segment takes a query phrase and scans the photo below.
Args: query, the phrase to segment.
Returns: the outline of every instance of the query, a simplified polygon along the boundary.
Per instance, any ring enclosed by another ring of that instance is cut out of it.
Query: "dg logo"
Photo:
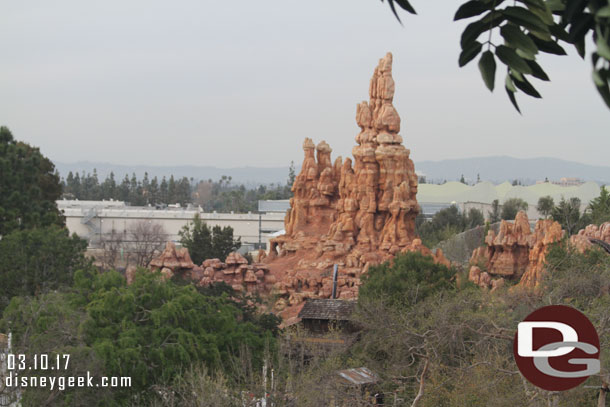
[[[599,338],[594,327],[585,315],[573,308],[561,305],[554,305],[541,308],[528,315],[523,322],[519,323],[517,332],[514,339],[513,350],[516,363],[524,377],[536,386],[549,391],[564,391],[577,386],[583,382],[590,376],[600,371],[600,349]]]

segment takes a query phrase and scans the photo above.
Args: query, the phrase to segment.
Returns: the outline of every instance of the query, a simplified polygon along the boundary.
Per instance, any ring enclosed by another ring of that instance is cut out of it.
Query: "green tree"
[[[238,249],[241,245],[240,239],[234,239],[233,234],[233,229],[228,226],[223,227],[215,226],[211,229],[208,226],[200,217],[197,213],[192,222],[184,226],[179,233],[181,246],[188,248],[192,260],[197,264],[201,264],[206,259],[214,258],[225,259],[229,253]]]
[[[16,141],[8,128],[3,126],[0,129],[0,237],[7,235],[10,231],[53,225],[63,225],[64,221],[57,207],[55,201],[61,196],[61,187],[59,177],[52,162],[40,153],[39,149],[22,142]]]
[[[129,202],[130,198],[130,180],[127,174],[126,174],[119,187],[119,199],[122,201]]]
[[[501,218],[505,220],[514,220],[518,212],[522,210],[527,212],[528,207],[528,203],[520,198],[510,198],[505,201],[503,205],[502,204]]]
[[[294,163],[294,161],[291,161],[290,165],[289,170],[287,185],[290,189],[291,188],[296,178],[296,173]]]
[[[217,225],[212,228],[212,253],[215,258],[225,259],[228,255],[228,254],[237,250],[241,247],[241,238],[234,239],[233,230],[230,226],[221,227]]]
[[[475,208],[470,208],[468,212],[464,217],[464,230],[468,230],[484,224],[485,222],[484,216],[482,212]]]
[[[173,175],[171,175],[169,179],[167,191],[168,200],[167,203],[169,204],[173,204],[177,203],[177,189],[175,180]]]
[[[462,174],[459,182],[463,184],[467,184],[465,180],[464,175]]]
[[[2,280],[0,287],[0,310],[4,309],[13,296],[32,296],[71,285],[74,273],[77,269],[87,267],[88,263],[84,256],[87,243],[75,235],[69,236],[67,229],[54,225],[52,226],[33,229],[15,231],[3,237],[0,241],[0,273]]]
[[[463,30],[460,41],[462,51],[458,59],[459,67],[464,66],[481,54],[478,65],[484,82],[491,92],[495,89],[496,61],[506,66],[505,89],[512,104],[519,111],[515,95],[518,90],[532,97],[542,98],[530,81],[534,78],[544,81],[551,80],[537,61],[537,57],[543,53],[557,55],[567,55],[562,45],[573,45],[580,56],[584,59],[586,42],[592,40],[595,45],[592,53],[593,83],[606,104],[610,109],[610,7],[606,1],[592,0],[571,0],[567,1],[543,0],[522,1],[510,3],[486,0],[472,0],[463,2],[454,16],[454,20],[477,18]],[[387,0],[394,14],[400,20],[394,4],[411,13],[416,13],[408,0]],[[495,41],[496,37],[504,42]],[[493,36],[496,32],[501,36]]]
[[[204,221],[200,218],[199,214],[195,214],[192,223],[184,226],[179,233],[181,245],[187,248],[192,260],[197,264],[201,264],[206,259],[213,258],[212,253],[212,232]]]
[[[49,365],[55,367],[56,355],[60,358],[61,369],[43,370],[36,369],[28,370],[28,376],[37,376],[54,377],[56,384],[59,377],[80,376],[87,376],[87,372],[96,378],[105,375],[103,361],[86,342],[81,326],[88,317],[84,306],[79,305],[72,294],[64,292],[51,292],[35,297],[14,297],[4,312],[0,327],[3,332],[12,332],[12,350],[15,354],[36,355],[48,355]],[[25,407],[50,406],[91,406],[114,405],[112,389],[108,388],[66,387],[63,391],[50,391],[48,387],[28,387],[22,389],[21,405]],[[64,355],[70,355],[66,368]]]
[[[101,186],[101,199],[119,199],[117,188],[114,172],[110,172],[104,181]]]
[[[582,214],[580,209],[581,207],[581,202],[579,198],[573,197],[569,199],[562,198],[558,205],[554,207],[551,215],[553,219],[561,224],[562,228],[566,231],[569,236],[577,233],[580,229],[585,227],[589,223],[590,219],[588,216]]]
[[[602,223],[610,221],[610,192],[603,185],[600,190],[600,196],[597,197],[590,201],[589,206],[591,213],[591,219],[592,223],[599,225]]]
[[[132,391],[147,391],[155,384],[170,383],[194,362],[202,362],[211,369],[229,368],[232,359],[242,347],[249,350],[254,368],[260,367],[266,345],[273,340],[271,333],[254,324],[240,322],[241,312],[237,306],[225,296],[213,297],[201,295],[193,285],[179,286],[171,282],[164,282],[158,274],[140,271],[131,285],[127,286],[124,279],[115,271],[99,275],[94,283],[100,287],[89,295],[87,310],[89,318],[83,327],[88,343],[104,361],[106,373],[113,375],[132,377]]]
[[[490,223],[495,223],[500,221],[501,219],[500,213],[501,215],[501,213],[499,201],[500,200],[496,199],[492,202],[492,210],[488,212]]]
[[[555,205],[554,206],[554,201],[552,197],[550,196],[544,196],[539,198],[538,202],[537,207],[536,207],[539,213],[543,215],[545,219],[549,217],[551,214]]]
[[[169,190],[168,183],[165,177],[163,177],[159,188],[159,198],[161,203],[167,204],[170,202],[169,197]]]
[[[128,286],[124,278],[115,271],[100,273],[89,271],[77,271],[72,289],[65,292],[54,292],[34,297],[15,297],[7,308],[0,324],[0,330],[13,332],[14,351],[23,353],[70,354],[69,371],[48,372],[29,371],[35,375],[86,375],[87,370],[96,376],[131,377],[131,388],[114,388],[109,391],[87,388],[51,393],[47,389],[24,388],[23,406],[56,405],[126,406],[137,405],[152,405],[161,390],[171,396],[182,375],[193,366],[206,366],[208,370],[229,377],[231,387],[239,386],[240,363],[246,363],[252,371],[260,371],[266,352],[274,352],[278,320],[258,312],[254,315],[244,301],[233,301],[237,294],[227,286],[215,291],[212,287],[198,289],[192,284],[179,285],[163,279],[160,274],[141,269],[137,272],[133,283]]]

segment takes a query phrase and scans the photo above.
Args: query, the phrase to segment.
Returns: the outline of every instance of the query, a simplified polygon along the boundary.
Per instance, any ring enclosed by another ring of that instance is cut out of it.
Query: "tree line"
[[[69,172],[66,178],[61,180],[62,196],[67,199],[92,200],[117,200],[127,202],[134,206],[139,206],[161,204],[173,204],[178,203],[182,205],[191,202],[192,180],[185,177],[176,180],[172,174],[168,180],[165,176],[160,180],[155,176],[151,180],[146,172],[141,180],[136,177],[135,173],[130,177],[126,174],[122,181],[117,182],[113,171],[100,183],[96,169],[91,173],[83,174]]]
[[[90,200],[114,200],[123,201],[133,206],[160,205],[179,204],[184,206],[190,203],[201,206],[205,211],[230,212],[239,212],[244,213],[257,210],[259,200],[274,200],[289,199],[292,195],[291,188],[296,176],[293,162],[291,164],[286,184],[259,185],[253,188],[248,188],[242,184],[233,184],[231,176],[222,176],[218,181],[208,180],[196,181],[192,178],[183,177],[179,179],[171,175],[160,180],[156,177],[150,178],[147,172],[140,180],[135,173],[130,176],[126,175],[119,183],[112,172],[101,182],[95,169],[90,173],[75,173],[69,172],[65,179],[61,178],[61,197],[67,199]]]
[[[537,205],[537,210],[546,218],[550,218],[560,223],[563,229],[570,235],[574,234],[589,224],[594,224],[599,225],[610,220],[610,192],[603,185],[600,190],[600,195],[590,201],[584,211],[581,211],[582,204],[580,198],[574,197],[567,199],[562,197],[557,205],[551,196],[545,196],[540,198]]]

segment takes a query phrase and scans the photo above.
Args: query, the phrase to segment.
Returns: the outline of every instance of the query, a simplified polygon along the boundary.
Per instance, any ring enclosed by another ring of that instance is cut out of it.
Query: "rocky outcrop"
[[[592,248],[591,238],[610,244],[610,222],[605,222],[599,226],[592,224],[587,226],[579,231],[577,234],[570,237],[570,243],[581,253]]]
[[[206,286],[213,283],[222,282],[232,286],[233,289],[237,291],[268,293],[276,281],[273,276],[269,274],[269,269],[266,265],[258,263],[249,265],[247,259],[238,253],[234,252],[229,254],[223,263],[218,259],[208,259],[203,262],[201,266],[203,270],[202,277],[197,284],[201,286]]]
[[[293,196],[285,220],[285,235],[272,239],[269,253],[265,261],[278,281],[274,287],[276,293],[283,297],[278,303],[278,308],[298,304],[306,298],[327,298],[331,296],[332,284],[331,270],[334,263],[339,265],[338,298],[356,298],[361,275],[371,266],[390,259],[397,253],[416,250],[432,255],[438,263],[449,264],[441,252],[432,253],[416,239],[415,222],[419,209],[416,199],[418,182],[409,150],[404,147],[402,138],[399,134],[401,121],[392,103],[395,89],[392,73],[392,55],[388,53],[379,63],[371,79],[369,91],[370,100],[357,105],[356,120],[361,132],[355,137],[357,145],[352,149],[353,159],[338,157],[333,163],[329,144],[323,141],[316,145],[309,137],[303,142],[304,158],[301,170],[292,186]]]
[[[149,268],[154,271],[160,271],[163,277],[168,279],[175,276],[190,281],[200,286],[206,286],[213,283],[220,282],[228,283],[236,291],[256,292],[267,293],[271,291],[272,286],[276,281],[274,276],[269,274],[269,268],[266,264],[257,263],[249,265],[247,259],[237,252],[230,253],[223,263],[220,259],[207,259],[199,266],[193,263],[186,248],[177,249],[173,242],[168,242],[164,251],[150,262]],[[128,283],[133,281],[134,272],[127,273]]]
[[[511,280],[519,280],[519,284],[524,287],[535,288],[541,280],[544,269],[547,249],[549,245],[560,240],[564,234],[560,224],[551,220],[537,220],[533,233],[530,227],[529,221],[525,212],[519,211],[513,223],[502,220],[498,234],[491,229],[485,239],[485,245],[474,250],[470,261],[471,267],[469,275],[470,280],[481,286],[491,287],[494,281],[491,277],[505,278]],[[487,270],[481,273],[481,269]],[[496,286],[501,283],[495,283]]]

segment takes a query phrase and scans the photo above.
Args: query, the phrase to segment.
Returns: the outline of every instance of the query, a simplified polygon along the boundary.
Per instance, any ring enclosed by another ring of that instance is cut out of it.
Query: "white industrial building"
[[[195,214],[199,214],[200,218],[210,227],[217,225],[221,227],[229,226],[233,228],[235,238],[241,238],[243,250],[251,250],[261,247],[266,247],[270,236],[284,228],[285,205],[274,211],[269,211],[262,213],[228,213],[204,212],[200,207],[192,206],[185,207],[171,206],[163,208],[130,206],[120,201],[96,201],[58,200],[57,204],[59,209],[63,212],[68,230],[88,240],[91,248],[96,248],[103,237],[115,233],[128,233],[135,223],[141,221],[153,222],[161,225],[166,235],[166,241],[179,241],[179,231],[194,218]]]

